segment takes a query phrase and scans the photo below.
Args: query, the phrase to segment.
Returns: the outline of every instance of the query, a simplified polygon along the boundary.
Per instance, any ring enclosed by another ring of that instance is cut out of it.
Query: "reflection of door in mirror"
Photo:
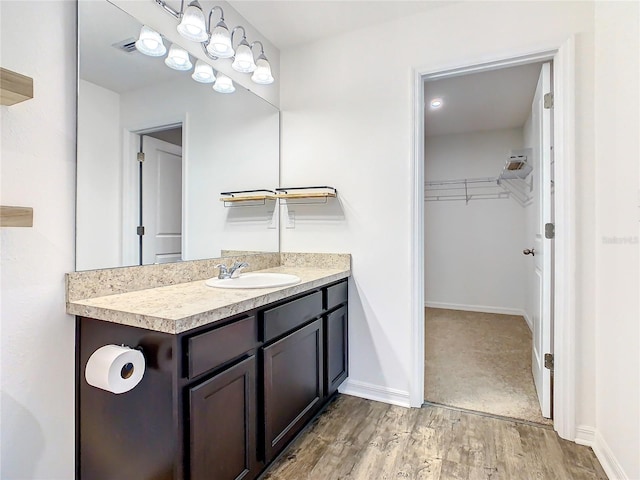
[[[141,199],[140,211],[141,215],[140,230],[141,264],[174,262],[182,260],[182,150],[181,146],[153,138],[152,134],[141,135],[141,143],[144,161],[140,162],[140,173],[142,194],[137,197]],[[131,237],[133,232],[126,233]]]

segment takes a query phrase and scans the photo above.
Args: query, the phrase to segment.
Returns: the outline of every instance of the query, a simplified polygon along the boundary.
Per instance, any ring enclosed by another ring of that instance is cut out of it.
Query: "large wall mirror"
[[[234,94],[215,93],[210,84],[196,83],[191,77],[192,71],[180,72],[165,66],[163,57],[152,57],[141,54],[131,45],[139,36],[142,23],[106,0],[78,1],[79,73],[78,96],[76,270],[82,270],[211,258],[234,252],[278,252],[278,210],[272,200],[260,205],[229,207],[219,200],[221,192],[273,188],[279,185],[279,109],[237,84]]]

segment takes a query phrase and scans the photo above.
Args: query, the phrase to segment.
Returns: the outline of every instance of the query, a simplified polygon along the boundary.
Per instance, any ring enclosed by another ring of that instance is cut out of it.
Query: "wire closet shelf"
[[[511,155],[507,161],[501,173],[496,177],[484,177],[452,179],[425,182],[425,201],[465,201],[466,205],[472,200],[491,200],[512,198],[524,207],[532,203],[533,199],[533,176],[531,175],[532,167],[527,162],[527,152],[523,151]]]

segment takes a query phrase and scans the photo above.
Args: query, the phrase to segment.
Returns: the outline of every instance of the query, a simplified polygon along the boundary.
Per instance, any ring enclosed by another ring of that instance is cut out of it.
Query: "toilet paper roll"
[[[106,345],[96,350],[90,357],[85,368],[85,376],[87,383],[93,386],[116,394],[120,394],[131,390],[142,380],[145,370],[145,360],[141,351],[132,349],[126,346],[110,345]]]

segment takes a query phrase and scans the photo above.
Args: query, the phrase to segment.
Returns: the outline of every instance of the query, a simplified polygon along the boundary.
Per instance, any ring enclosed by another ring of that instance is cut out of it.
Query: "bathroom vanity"
[[[348,268],[324,268],[278,266],[270,271],[294,272],[303,280],[297,285],[281,288],[226,291],[205,286],[202,280],[136,291],[68,301],[68,311],[77,315],[77,414],[78,478],[95,480],[121,478],[147,480],[223,480],[256,478],[334,395],[348,373]],[[147,368],[141,382],[127,393],[115,394],[89,385],[84,378],[84,370],[91,353],[107,343],[142,349]]]

